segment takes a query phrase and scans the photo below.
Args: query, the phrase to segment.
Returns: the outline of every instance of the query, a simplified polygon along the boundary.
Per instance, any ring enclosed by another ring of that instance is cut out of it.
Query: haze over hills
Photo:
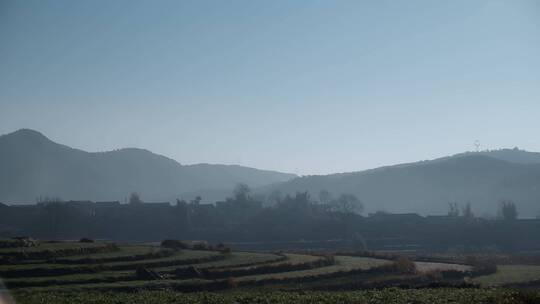
[[[415,212],[421,214],[445,214],[448,210],[448,202],[457,202],[462,205],[470,201],[475,213],[480,216],[487,215],[495,217],[500,200],[507,199],[515,200],[521,217],[534,217],[540,214],[540,154],[521,150],[516,148],[491,151],[469,152],[433,160],[378,168],[365,171],[317,176],[307,176],[297,178],[265,188],[264,192],[279,191],[284,194],[299,191],[308,191],[316,196],[321,190],[326,190],[334,194],[347,193],[354,194],[363,201],[368,212],[382,211],[395,212]]]
[[[133,191],[141,193],[143,199],[154,200],[170,200],[185,195],[203,195],[204,202],[223,198],[239,182],[245,183],[253,187],[257,187],[291,179],[296,175],[272,171],[268,171],[233,165],[219,165],[207,164],[183,165],[173,160],[146,150],[131,148],[105,152],[90,153],[55,143],[37,131],[23,129],[0,137],[0,202],[34,202],[38,196],[58,197],[71,200],[122,200]]]
[[[183,165],[173,160],[146,150],[131,148],[105,152],[90,153],[55,143],[37,131],[23,129],[0,137],[0,201],[11,203],[22,202],[33,203],[38,196],[58,197],[75,200],[122,200],[135,190],[149,201],[172,200],[177,197],[190,198],[200,194],[205,202],[212,202],[223,199],[237,183],[245,183],[254,188],[256,193],[269,193],[276,190],[285,194],[308,190],[314,198],[323,189],[335,194],[352,193],[363,201],[367,212],[382,210],[390,212],[416,212],[422,214],[445,214],[448,209],[448,202],[471,203],[477,215],[495,215],[498,204],[503,199],[512,199],[517,203],[521,217],[536,217],[540,212],[540,153],[523,151],[516,148],[491,151],[468,152],[432,160],[384,167],[356,172],[300,177],[290,174],[231,165],[217,165],[209,164]]]
[[[456,202],[462,206],[470,202],[475,213],[480,216],[496,216],[499,205],[502,200],[513,200],[517,205],[521,217],[536,217],[540,215],[540,153],[521,150],[515,148],[473,152],[467,152],[431,160],[382,167],[363,171],[316,176],[305,176],[263,187],[263,194],[275,190],[285,193],[292,194],[299,191],[308,191],[316,198],[320,190],[326,190],[336,195],[343,193],[353,193],[363,201],[368,212],[383,211],[402,213],[414,212],[425,215],[432,214],[447,214],[449,202]]]

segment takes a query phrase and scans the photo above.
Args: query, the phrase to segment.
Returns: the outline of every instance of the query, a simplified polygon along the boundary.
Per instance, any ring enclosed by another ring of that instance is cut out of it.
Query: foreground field
[[[226,303],[235,304],[246,303],[263,303],[267,304],[304,303],[332,304],[339,303],[376,304],[439,304],[517,304],[540,303],[540,294],[526,294],[518,291],[491,289],[432,289],[410,290],[391,288],[391,289],[348,292],[240,292],[214,293],[193,293],[187,294],[169,291],[145,291],[133,293],[98,293],[94,292],[82,293],[73,293],[21,292],[14,294],[18,304],[45,304],[49,303],[64,304],[108,304],[131,303],[158,304],[166,303],[170,304],[181,303],[199,304]]]
[[[522,265],[502,265],[495,273],[496,267],[490,272],[478,272],[478,266],[473,263],[465,263],[457,259],[422,259],[415,261],[402,256],[392,257],[383,254],[359,252],[328,254],[319,253],[247,252],[234,252],[222,245],[196,245],[170,240],[161,246],[117,244],[104,242],[38,242],[30,247],[13,247],[4,249],[0,255],[0,275],[19,303],[105,303],[279,303],[374,303],[494,303],[498,304],[525,303],[540,303],[538,295],[526,295],[512,290],[473,288],[479,286],[510,286],[514,283],[534,281],[540,279],[540,266]],[[407,289],[388,288],[393,286]]]
[[[501,286],[509,284],[513,284],[526,283],[532,281],[540,281],[540,266],[532,265],[499,265],[496,273],[484,276],[481,276],[474,279],[475,282],[479,283],[483,286]]]

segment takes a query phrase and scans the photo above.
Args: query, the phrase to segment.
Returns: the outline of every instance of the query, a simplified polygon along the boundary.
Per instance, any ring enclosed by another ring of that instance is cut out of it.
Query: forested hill
[[[296,175],[232,165],[219,165],[207,164],[183,165],[173,160],[146,150],[130,148],[107,152],[92,153],[75,149],[53,142],[39,132],[27,129],[23,129],[0,137],[0,202],[34,202],[38,196],[58,197],[73,200],[121,200],[134,191],[141,193],[143,199],[152,200],[170,200],[183,194],[202,195],[204,200],[212,200],[211,195],[222,197],[238,183],[245,183],[252,187],[257,187],[288,180]],[[204,196],[210,192],[210,197]]]
[[[475,213],[480,216],[485,215],[495,216],[500,200],[511,199],[517,204],[520,217],[536,217],[540,213],[540,154],[514,149],[505,149],[496,151],[470,152],[434,160],[385,167],[357,172],[316,176],[304,176],[260,190],[269,193],[277,190],[284,194],[299,191],[308,191],[316,196],[321,190],[326,190],[334,194],[347,193],[354,194],[363,201],[367,211],[372,212],[381,210],[391,212],[416,212],[422,214],[445,214],[448,210],[448,202],[457,202],[462,205],[470,202]]]

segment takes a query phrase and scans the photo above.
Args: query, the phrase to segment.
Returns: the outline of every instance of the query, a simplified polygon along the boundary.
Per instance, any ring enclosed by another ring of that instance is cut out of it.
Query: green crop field
[[[237,252],[228,250],[198,249],[171,249],[147,245],[119,245],[102,242],[90,243],[68,242],[40,242],[36,247],[3,248],[4,255],[0,255],[0,275],[19,303],[240,303],[468,303],[515,303],[507,300],[523,295],[502,289],[461,288],[435,289],[389,289],[374,291],[369,288],[408,285],[414,288],[433,283],[457,284],[470,282],[490,286],[532,281],[540,279],[540,266],[514,265],[501,265],[496,273],[480,277],[468,278],[474,267],[457,263],[423,262],[405,262],[416,266],[414,271],[406,271],[398,267],[399,263],[385,258],[339,255],[326,255],[291,253]],[[447,280],[436,271],[451,271],[452,277]],[[368,288],[360,293],[348,291]],[[28,259],[25,252],[31,252]]]
[[[80,264],[90,262],[98,262],[111,260],[134,259],[138,257],[144,257],[148,255],[164,252],[165,251],[154,246],[142,245],[127,245],[125,246],[118,246],[118,249],[114,251],[92,254],[71,256],[67,256],[56,260],[55,262],[60,263],[78,263]]]
[[[176,253],[170,256],[159,258],[153,258],[141,260],[129,261],[120,261],[105,263],[98,263],[99,267],[107,269],[114,269],[118,270],[135,268],[138,266],[146,266],[150,267],[155,266],[162,266],[175,265],[195,259],[207,259],[205,260],[221,256],[220,252],[185,250]],[[8,265],[0,265],[0,274],[10,272],[8,271],[23,270],[27,270],[29,271],[37,269],[64,269],[66,270],[82,268],[92,268],[92,264],[77,264],[73,265],[71,264],[67,265],[63,263],[47,262],[41,263],[22,264]],[[82,256],[78,256],[80,259],[89,257],[86,254]]]
[[[443,271],[451,270],[464,272],[472,269],[472,267],[466,265],[456,264],[443,263],[427,262],[415,262],[418,271],[422,272],[426,272],[438,270]]]
[[[270,253],[263,253],[241,252],[233,252],[224,259],[219,260],[200,263],[196,263],[196,267],[200,269],[215,268],[220,268],[239,267],[248,266],[256,264],[262,264],[271,263],[282,259],[282,257],[278,255]],[[161,273],[167,273],[174,272],[176,269],[188,267],[192,265],[184,265],[180,266],[176,265],[171,266],[152,268]]]
[[[472,280],[484,286],[499,286],[508,284],[519,283],[525,283],[531,281],[536,281],[540,280],[540,266],[532,265],[499,265],[496,273],[475,278]]]
[[[0,248],[0,255],[8,255],[20,253],[44,252],[45,251],[55,251],[68,249],[81,248],[94,248],[103,247],[107,245],[107,243],[99,242],[92,243],[70,242],[43,242],[38,244],[38,246],[32,247],[24,247],[4,248]]]
[[[354,270],[365,270],[390,263],[389,261],[380,259],[346,256],[335,256],[336,263],[333,265],[311,269],[277,273],[247,276],[239,278],[239,280],[252,280],[275,279],[286,279],[317,276],[326,275]]]
[[[526,294],[515,291],[491,289],[430,289],[408,290],[391,288],[390,289],[348,292],[240,292],[214,293],[193,293],[187,294],[168,291],[145,291],[132,293],[112,292],[99,293],[95,292],[76,293],[18,292],[14,296],[19,304],[46,304],[50,303],[63,304],[109,304],[132,303],[159,304],[166,303],[173,304],[177,303],[204,304],[246,304],[250,303],[259,304],[287,304],[291,303],[308,304],[314,303],[323,304],[348,303],[363,304],[430,304],[434,303],[457,304],[515,304],[540,303],[540,294]]]

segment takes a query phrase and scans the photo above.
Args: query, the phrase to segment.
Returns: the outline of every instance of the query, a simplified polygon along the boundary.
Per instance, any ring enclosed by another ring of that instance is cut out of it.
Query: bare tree
[[[518,214],[516,205],[513,201],[509,200],[505,200],[500,203],[499,210],[499,218],[501,218],[504,220],[513,220],[517,219]]]
[[[234,196],[237,201],[247,201],[251,192],[251,190],[247,184],[242,183],[238,183],[235,187],[233,191],[233,194]]]
[[[135,192],[132,192],[130,195],[129,199],[129,203],[132,204],[142,203],[142,201],[139,194]]]
[[[471,203],[469,202],[467,202],[465,206],[462,209],[462,216],[467,219],[474,219],[474,215],[472,211]]]
[[[448,202],[449,209],[448,212],[448,216],[453,217],[458,217],[460,213],[459,209],[458,204],[457,202]]]
[[[195,205],[199,205],[202,199],[201,196],[196,196],[192,201],[191,199],[191,204]]]
[[[355,195],[351,194],[342,194],[336,199],[331,202],[331,210],[342,213],[352,214],[353,213],[361,214],[363,212],[364,208],[363,204]]]
[[[266,200],[268,205],[273,206],[280,204],[283,199],[283,195],[282,194],[279,190],[273,190],[268,196]]]
[[[319,201],[320,203],[325,204],[329,203],[331,201],[332,197],[331,193],[329,191],[325,190],[321,190],[318,195]]]

